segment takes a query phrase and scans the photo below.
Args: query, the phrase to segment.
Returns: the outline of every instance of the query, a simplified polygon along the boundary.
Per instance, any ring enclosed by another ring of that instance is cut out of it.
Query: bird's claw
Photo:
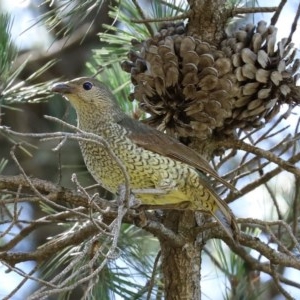
[[[141,205],[141,201],[136,198],[134,194],[130,190],[129,193],[128,198],[126,199],[127,187],[124,185],[120,185],[118,188],[117,197],[117,201],[119,205],[123,204],[127,200],[128,208],[135,208]]]

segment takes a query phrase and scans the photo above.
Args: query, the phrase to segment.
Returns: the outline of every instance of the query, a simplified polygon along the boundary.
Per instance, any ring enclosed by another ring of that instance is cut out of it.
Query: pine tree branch
[[[218,146],[223,147],[237,149],[241,150],[257,155],[270,161],[276,164],[285,170],[294,174],[297,176],[300,176],[300,169],[296,167],[288,161],[285,161],[271,152],[271,151],[264,150],[258,147],[248,144],[241,140],[224,140],[219,142],[218,141]]]
[[[271,19],[271,25],[275,25],[277,22],[282,11],[284,6],[287,2],[287,0],[281,0],[281,1],[278,6],[276,11]]]
[[[186,11],[188,12],[185,12],[176,16],[166,17],[160,18],[156,18],[150,19],[152,18],[146,18],[142,20],[135,20],[137,19],[130,20],[134,23],[140,24],[143,23],[148,24],[146,23],[161,22],[168,22],[180,20],[183,20],[190,17],[191,11]]]
[[[147,291],[147,296],[146,300],[151,300],[151,296],[152,290],[154,286],[155,282],[155,276],[158,270],[157,271],[161,255],[161,251],[159,251],[156,257],[154,262],[151,276],[150,281],[151,282],[147,283],[147,287],[148,293]]]
[[[137,1],[136,0],[132,0],[137,9],[138,13],[139,13],[143,20],[146,20],[147,19],[141,7]],[[154,33],[152,28],[148,23],[150,22],[145,22],[145,25],[148,31],[151,36],[154,36]]]
[[[295,32],[297,28],[298,21],[300,16],[300,2],[298,5],[297,11],[294,18],[291,28],[289,36],[287,40],[287,43],[290,43],[292,41],[293,35]]]
[[[245,14],[262,13],[269,13],[277,11],[277,7],[235,7],[232,11],[232,16],[233,16],[241,14]]]
[[[270,260],[271,264],[294,268],[295,269],[300,270],[300,261],[296,256],[289,252],[289,254],[276,250],[265,243],[256,237],[251,236],[248,234],[242,232],[239,237],[239,244],[241,245],[236,244],[232,241],[229,242],[227,237],[225,237],[225,240],[221,237],[220,232],[214,228],[212,228],[210,235],[224,240],[236,254],[243,258],[247,262],[248,262],[253,270],[260,270],[265,272],[271,275],[270,265],[269,263],[261,262],[253,257],[244,247],[247,247],[251,249],[255,250],[263,256]],[[270,222],[253,219],[247,218],[249,219],[239,219],[239,223],[255,225],[267,226]]]
[[[264,184],[274,177],[275,176],[282,172],[282,167],[278,167],[268,172],[263,175],[258,179],[248,184],[239,190],[240,194],[246,195],[248,193],[252,191],[256,188]],[[231,193],[223,200],[228,203],[232,202],[238,198],[240,196],[235,194]],[[289,160],[288,158],[287,163],[294,164],[300,160],[300,153],[297,153],[299,154],[292,156]]]

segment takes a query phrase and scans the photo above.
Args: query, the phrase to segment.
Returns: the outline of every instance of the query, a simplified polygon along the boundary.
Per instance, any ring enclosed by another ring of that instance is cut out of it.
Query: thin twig
[[[16,156],[15,155],[15,150],[18,145],[14,145],[10,153],[13,160],[16,164],[21,173],[24,177],[24,178],[35,194],[46,203],[53,206],[57,208],[57,209],[66,210],[66,209],[82,216],[82,214],[77,211],[74,210],[58,204],[48,199],[47,197],[40,193],[32,183],[30,179],[23,168],[20,164]]]
[[[112,150],[109,144],[105,139],[98,135],[91,133],[86,132],[57,118],[48,116],[45,116],[46,119],[51,120],[64,125],[69,128],[77,132],[77,133],[62,132],[44,133],[21,133],[11,130],[7,127],[0,126],[0,130],[4,131],[4,132],[18,136],[39,138],[45,141],[53,140],[57,139],[62,140],[68,139],[87,142],[95,143],[104,148],[107,152],[110,157],[115,161],[122,172],[124,177],[124,184],[126,188],[125,198],[128,203],[130,192],[129,188],[130,184],[129,176],[127,172],[126,168],[122,162],[116,154]],[[61,142],[58,144],[62,146]],[[47,202],[46,198],[43,199]],[[55,149],[58,150],[57,146]]]
[[[283,170],[279,167],[276,168],[266,173],[257,180],[248,184],[239,190],[241,195],[245,195],[256,188],[265,183],[275,176],[279,174]],[[231,193],[223,200],[229,203],[235,200],[240,196],[232,193]],[[294,164],[300,160],[300,153],[298,153],[298,154],[290,158],[287,162]]]
[[[103,249],[107,246],[103,243],[97,253],[88,263],[83,265],[80,267],[75,268],[76,271],[70,275],[67,276],[62,282],[58,282],[62,275],[67,275],[70,270],[74,269],[75,261],[74,261],[65,268],[62,273],[56,276],[51,282],[53,283],[57,282],[57,287],[53,289],[49,290],[43,291],[44,288],[42,288],[29,297],[28,299],[32,300],[37,299],[41,299],[46,296],[53,295],[55,294],[72,290],[79,285],[90,281],[97,277],[107,263],[108,259],[116,258],[115,253],[117,248],[117,244],[119,237],[122,221],[123,218],[127,211],[126,207],[124,205],[120,205],[118,209],[118,215],[111,225],[112,225],[112,229],[113,237],[111,240],[111,244],[106,255],[105,255],[103,260],[99,266],[87,276],[81,276],[84,274],[86,269],[92,270],[91,266],[94,266],[99,259],[99,255],[102,253],[101,248]],[[88,250],[90,249],[95,241],[99,239],[99,235],[95,235],[93,239],[89,241],[85,247],[85,251],[80,254],[80,258],[84,259]],[[73,278],[76,278],[79,273],[81,278],[74,282]]]
[[[226,238],[228,236],[220,235],[220,231],[212,229],[211,234],[216,238],[220,238],[226,242],[235,253],[237,249],[237,254],[239,253],[242,247],[241,246],[250,248],[257,251],[259,253],[269,259],[271,263],[293,268],[299,270],[300,270],[300,262],[298,258],[293,255],[293,256],[277,251],[265,243],[261,241],[256,237],[251,236],[242,232],[241,232],[239,236],[239,240],[240,246],[236,246],[232,247],[235,241],[229,241],[230,238]],[[254,269],[256,269],[256,264],[250,266]]]
[[[191,11],[188,11],[176,16],[166,17],[160,18],[156,18],[152,19],[148,18],[143,20],[135,20],[137,19],[130,20],[134,23],[142,23],[159,22],[167,22],[179,20],[182,20],[190,17]]]
[[[280,210],[279,205],[277,201],[276,195],[275,194],[269,186],[268,183],[265,183],[264,185],[269,194],[272,201],[275,207],[277,214],[279,220],[282,220],[283,218],[283,217]]]
[[[139,13],[143,20],[146,20],[147,19],[142,9],[137,0],[132,0],[133,3],[136,7],[138,13]],[[152,28],[149,23],[150,22],[146,22],[144,23],[149,33],[153,38],[154,34],[154,33]]]
[[[292,164],[287,161],[285,161],[271,152],[251,145],[239,140],[233,140],[235,141],[229,140],[225,140],[218,143],[220,147],[228,147],[241,150],[252,153],[269,160],[270,161],[276,164],[287,171],[288,171],[296,175],[296,176],[300,176],[300,169],[297,168]]]
[[[278,276],[278,271],[277,273],[275,265],[271,264],[270,265],[271,273],[275,284],[278,289],[282,294],[285,298],[286,299],[290,300],[294,300],[296,299],[289,294],[281,285],[279,281],[280,281],[279,277]]]
[[[277,7],[235,7],[232,11],[232,16],[233,16],[241,14],[245,14],[262,13],[269,13],[273,12],[277,10]]]
[[[295,246],[298,250],[300,253],[300,245],[292,231],[290,226],[284,221],[283,220],[269,221],[263,221],[258,219],[251,218],[247,218],[243,219],[239,219],[239,223],[243,224],[254,225],[259,227],[263,229],[267,229],[268,233],[272,232],[268,229],[273,226],[284,227],[286,231],[289,235],[293,242]]]
[[[287,2],[287,0],[281,0],[281,1],[276,10],[276,11],[271,19],[271,20],[270,24],[273,25],[275,25],[277,22],[282,11],[284,6]]]
[[[148,285],[147,297],[146,300],[150,300],[151,298],[152,289],[153,289],[155,281],[155,277],[159,261],[159,260],[161,256],[161,251],[159,251],[156,256],[153,266],[151,277],[149,282]]]
[[[2,298],[2,300],[6,300],[13,299],[13,297],[16,293],[20,292],[19,291],[26,282],[31,279],[32,280],[36,281],[36,278],[32,276],[38,269],[39,265],[38,264],[28,273],[26,273],[21,270],[18,268],[9,266],[10,271],[13,271],[23,277],[23,278],[20,282],[9,294]],[[8,266],[5,261],[1,261],[1,264]],[[41,280],[40,282],[46,282]]]
[[[295,234],[296,236],[300,229],[299,228],[299,220],[298,220],[300,205],[300,200],[299,202],[300,196],[300,178],[296,176],[295,181],[295,191],[293,199],[293,216],[292,225],[294,236]]]
[[[300,14],[300,2],[299,2],[296,14],[295,15],[291,28],[289,36],[287,40],[287,44],[288,44],[292,41],[293,35],[295,32],[297,28],[298,21]]]
[[[129,188],[129,175],[128,175],[125,167],[119,159],[113,152],[106,141],[97,135],[86,133],[68,124],[63,124],[74,130],[75,129],[78,133],[66,133],[34,134],[35,137],[43,138],[48,140],[55,139],[59,139],[61,140],[56,149],[60,149],[67,139],[76,139],[74,140],[89,142],[98,144],[106,149],[108,153],[116,162],[118,164],[124,175],[125,187],[124,199],[119,204],[117,218],[109,225],[111,234],[109,234],[99,229],[99,226],[95,226],[95,222],[92,222],[93,226],[98,229],[98,234],[105,234],[107,239],[107,243],[110,243],[109,249],[104,259],[98,268],[92,272],[87,276],[82,276],[87,268],[91,270],[90,266],[94,264],[99,255],[103,255],[105,250],[106,244],[101,245],[96,259],[93,258],[88,265],[84,264],[79,268],[74,267],[86,258],[84,254],[78,256],[59,274],[50,281],[54,284],[57,284],[55,288],[46,289],[46,285],[42,287],[28,298],[30,299],[42,299],[51,295],[65,291],[68,291],[82,283],[89,282],[89,286],[91,287],[93,281],[106,264],[108,259],[113,259],[116,255],[117,244],[123,218],[127,212],[127,208],[124,207],[124,203],[128,204]],[[16,144],[11,151],[11,155],[13,159],[18,166],[27,183],[38,197],[42,199],[47,203],[55,206],[58,208],[66,210],[67,208],[57,204],[39,192],[39,191],[32,183],[19,163],[15,155]],[[71,234],[65,234],[63,238],[52,240],[42,246],[34,252],[44,252],[43,256],[45,259],[45,249],[51,249],[51,254],[59,242],[63,242],[60,244],[65,247],[65,243],[69,238]],[[79,186],[84,195],[91,199],[90,204],[94,197],[91,198],[80,184],[75,179],[75,183]],[[86,215],[78,212],[79,211],[68,209],[74,213],[86,217]],[[12,134],[14,132],[6,128],[5,131]],[[81,279],[73,281],[73,278],[77,278],[80,274]],[[77,270],[69,274],[72,269]],[[60,119],[58,123],[64,123]],[[56,120],[55,118],[51,118],[52,120]],[[84,238],[88,238],[88,236],[84,236]]]
[[[161,4],[165,5],[166,6],[171,8],[172,9],[176,9],[178,11],[182,12],[182,13],[186,11],[185,9],[182,9],[175,4],[173,3],[162,0],[160,0]]]

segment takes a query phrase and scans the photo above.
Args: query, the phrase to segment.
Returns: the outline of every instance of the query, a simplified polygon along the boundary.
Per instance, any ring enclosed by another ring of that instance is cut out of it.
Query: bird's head
[[[113,116],[122,113],[116,101],[114,96],[108,88],[102,83],[95,79],[86,77],[81,77],[66,82],[62,82],[54,84],[52,88],[53,92],[59,93],[69,100],[75,109],[79,118],[82,115],[88,115],[90,119],[92,116],[91,114],[95,115],[96,113],[101,115],[102,119],[108,116],[113,117]]]

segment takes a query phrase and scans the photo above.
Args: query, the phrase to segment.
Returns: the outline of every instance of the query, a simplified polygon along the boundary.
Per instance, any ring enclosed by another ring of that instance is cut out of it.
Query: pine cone
[[[256,28],[252,23],[238,31],[221,43],[221,48],[231,60],[233,65],[233,71],[237,80],[236,84],[239,88],[238,96],[235,97],[234,106],[232,117],[226,120],[227,125],[223,126],[227,129],[238,128],[250,129],[264,125],[264,123],[270,121],[279,111],[282,104],[288,104],[291,108],[299,103],[300,88],[295,86],[299,75],[300,74],[296,74],[299,68],[299,59],[295,59],[296,51],[292,43],[287,43],[287,39],[282,39],[275,50],[277,28],[273,26],[268,27],[266,22],[260,21]]]
[[[261,20],[256,27],[251,23],[224,40],[218,48],[203,41],[196,35],[188,36],[183,23],[165,23],[154,37],[140,43],[132,41],[138,51],[131,51],[128,55],[129,61],[123,62],[122,67],[125,71],[130,72],[134,90],[130,96],[131,100],[135,99],[140,102],[140,107],[152,116],[146,122],[178,137],[196,137],[203,140],[215,134],[231,135],[236,128],[251,129],[261,126],[277,114],[281,105],[286,103],[291,107],[299,103],[300,90],[295,85],[298,75],[299,60],[294,60],[296,50],[292,50],[294,46],[285,39],[278,43],[278,48],[275,52],[276,33],[277,29],[273,26],[267,27],[267,23]]]
[[[140,102],[140,107],[151,115],[147,122],[161,129],[165,129],[170,133],[179,137],[186,137],[195,136],[204,139],[211,135],[215,129],[222,126],[225,120],[231,116],[233,107],[233,100],[230,93],[233,87],[230,76],[232,69],[231,59],[225,57],[225,54],[205,42],[202,42],[198,36],[186,36],[184,23],[168,23],[163,25],[157,35],[139,44],[139,51],[129,54],[129,61],[123,62],[122,67],[125,71],[130,72],[135,91],[130,95],[130,99],[135,99]]]

